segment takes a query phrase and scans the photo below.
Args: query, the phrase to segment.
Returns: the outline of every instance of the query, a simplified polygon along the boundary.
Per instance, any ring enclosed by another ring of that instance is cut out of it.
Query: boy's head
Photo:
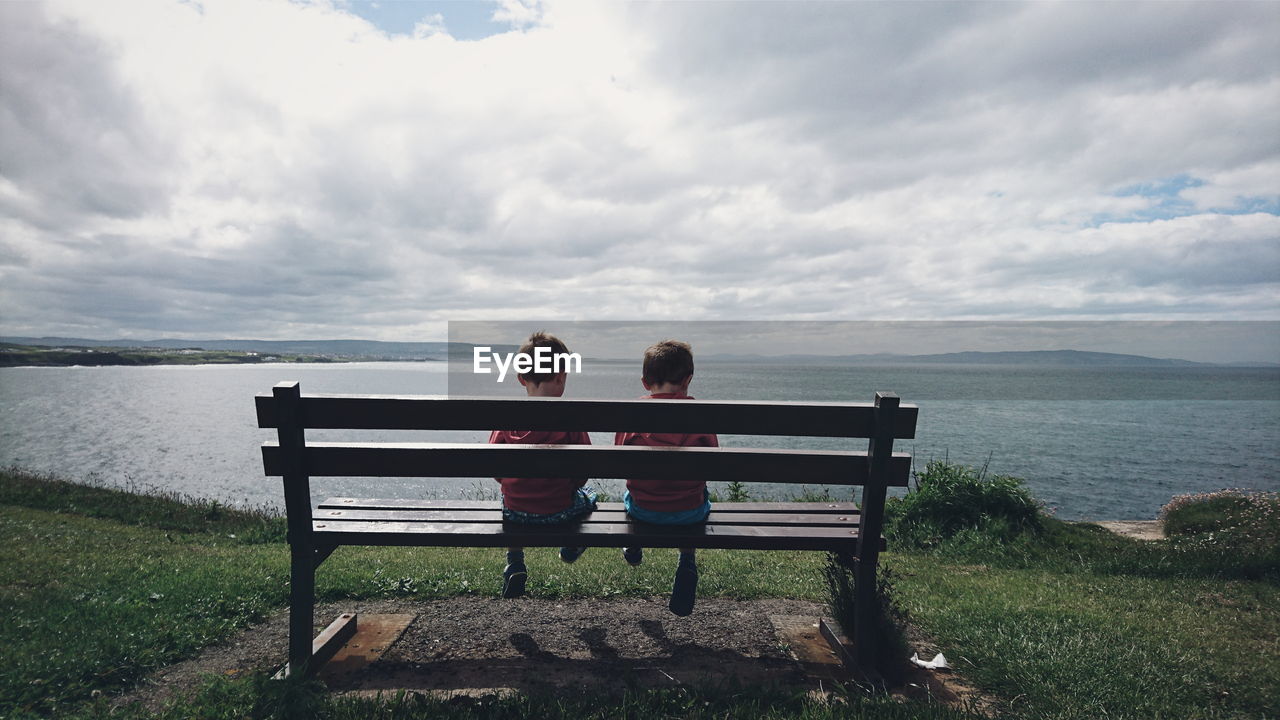
[[[517,375],[518,380],[525,388],[528,395],[551,396],[559,397],[563,394],[567,377],[566,372],[552,373],[538,373],[533,371]],[[568,350],[564,343],[555,336],[543,331],[539,331],[530,335],[528,339],[521,345],[518,352],[532,357],[538,347],[548,348],[553,356],[560,354],[567,354]]]
[[[648,347],[644,353],[642,369],[642,381],[645,388],[655,392],[686,391],[694,371],[693,357],[690,344],[674,340],[665,340]]]

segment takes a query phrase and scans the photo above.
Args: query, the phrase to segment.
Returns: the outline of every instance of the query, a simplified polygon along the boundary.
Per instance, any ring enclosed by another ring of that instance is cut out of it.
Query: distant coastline
[[[155,340],[100,340],[54,337],[0,337],[0,367],[27,366],[204,364],[238,364],[276,362],[319,363],[401,361],[445,361],[455,358],[470,360],[474,344],[442,342],[389,342],[351,339],[282,341],[230,339],[214,340],[159,339]],[[708,361],[773,364],[837,366],[958,365],[994,365],[1060,367],[1280,367],[1277,362],[1210,363],[1171,358],[1066,349],[1026,351],[970,351],[934,354],[871,354],[837,355],[803,354],[774,355],[710,353],[702,358]],[[493,350],[514,350],[515,346],[493,343]],[[587,358],[591,360],[613,361],[608,358]]]
[[[105,346],[99,347],[67,346],[50,347],[32,346],[0,342],[0,367],[133,366],[223,364],[285,363],[330,363],[347,361],[323,356],[289,355],[285,354],[274,355],[248,351],[207,350],[202,348],[164,349],[137,347],[121,347]]]

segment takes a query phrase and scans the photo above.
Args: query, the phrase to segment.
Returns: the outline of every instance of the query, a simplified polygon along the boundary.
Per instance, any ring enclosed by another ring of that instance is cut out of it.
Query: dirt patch
[[[685,619],[668,612],[665,599],[559,600],[523,599],[512,601],[456,597],[418,607],[418,616],[395,645],[380,660],[333,689],[447,691],[507,688],[523,691],[562,688],[648,687],[686,683],[705,683],[732,677],[749,684],[796,684],[804,681],[796,664],[776,636],[768,615],[786,612],[820,615],[820,605],[783,601],[738,602],[722,600],[700,600],[697,613]]]
[[[955,673],[955,667],[968,662],[966,658],[953,654],[947,657],[951,669],[933,670],[906,663],[907,670],[902,685],[892,690],[893,696],[914,699],[931,699],[951,707],[962,709],[989,717],[998,715],[998,700],[981,692]],[[938,653],[942,651],[933,640],[915,628],[908,626],[905,632],[908,646],[924,660],[931,660]]]
[[[1135,539],[1148,541],[1166,539],[1161,523],[1155,519],[1150,521],[1103,521],[1094,523],[1114,533]]]
[[[565,688],[584,689],[602,696],[618,695],[626,688],[724,684],[769,685],[817,692],[850,678],[817,634],[817,621],[827,610],[817,603],[788,600],[739,601],[701,598],[693,615],[682,619],[667,611],[666,598],[545,600],[460,597],[431,601],[349,601],[316,607],[317,632],[344,611],[361,615],[410,614],[415,617],[405,631],[376,661],[352,672],[322,674],[332,691],[363,694],[400,690],[444,694],[550,691]],[[276,671],[287,654],[287,612],[283,612],[190,660],[162,669],[119,702],[139,701],[153,709],[194,689],[205,673],[229,676]],[[962,704],[972,693],[949,674],[921,670],[911,675],[916,687],[906,689],[905,695],[925,694],[951,704]],[[922,654],[932,649],[926,642],[919,647]]]

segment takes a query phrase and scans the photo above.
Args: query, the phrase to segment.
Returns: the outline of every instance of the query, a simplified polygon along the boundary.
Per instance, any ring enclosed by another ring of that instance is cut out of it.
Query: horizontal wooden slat
[[[677,448],[630,446],[496,445],[448,443],[310,443],[303,451],[303,471],[311,476],[406,477],[539,477],[650,478],[690,477],[708,481],[727,481],[859,485],[866,484],[869,463],[865,451],[810,451],[714,448]],[[911,455],[896,452],[890,464],[889,486],[905,486],[910,473]],[[263,445],[265,475],[278,476],[285,473],[284,454],[275,442]]]
[[[832,550],[851,551],[856,547],[857,529],[726,526],[656,526],[633,523],[613,524],[604,523],[561,526],[526,526],[483,523],[338,522],[315,521],[313,526],[316,542],[345,545],[434,546],[467,547],[556,547],[560,546],[605,547],[640,546],[654,548],[690,547],[722,549],[801,550]]]
[[[504,523],[501,509],[448,510],[379,510],[318,508],[313,516],[316,521],[331,522],[370,521],[432,523]],[[704,523],[708,525],[816,526],[856,526],[859,518],[858,513],[827,514],[722,512],[714,509]],[[599,509],[580,519],[582,524],[597,523],[615,524],[630,522],[624,510],[605,510]]]
[[[501,510],[501,503],[497,500],[408,499],[398,498],[365,498],[331,497],[321,502],[317,507],[322,509],[419,510]],[[715,512],[724,513],[799,513],[810,514],[857,513],[858,509],[855,503],[815,502],[717,502],[712,505]],[[623,503],[602,502],[597,504],[597,511],[623,511]]]
[[[300,402],[299,419],[305,428],[415,430],[491,430],[498,427],[540,430],[627,431],[864,438],[873,435],[875,410],[870,403],[817,403],[680,400],[602,400],[458,398],[356,395],[303,395]],[[895,439],[914,439],[918,407],[903,403],[896,414]],[[255,397],[259,427],[276,428],[278,421],[273,396],[266,394]]]
[[[454,510],[501,509],[499,500],[463,500],[428,498],[419,499],[407,498],[365,498],[331,497],[319,503],[318,508],[376,509]]]

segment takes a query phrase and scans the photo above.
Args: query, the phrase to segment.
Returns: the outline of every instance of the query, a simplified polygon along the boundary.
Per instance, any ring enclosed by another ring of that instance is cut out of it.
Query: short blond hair
[[[665,383],[680,384],[694,373],[694,364],[691,346],[685,342],[669,339],[653,344],[645,350],[642,368],[642,377],[645,383],[651,385]]]

